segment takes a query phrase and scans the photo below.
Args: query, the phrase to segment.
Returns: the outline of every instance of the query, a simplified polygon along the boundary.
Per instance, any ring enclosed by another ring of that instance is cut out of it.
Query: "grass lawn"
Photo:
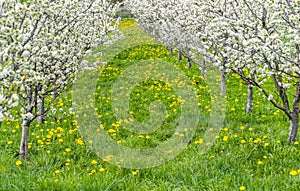
[[[125,128],[127,122],[118,120],[114,114],[115,110],[111,103],[112,86],[123,72],[138,61],[149,60],[165,61],[171,63],[185,74],[191,83],[196,94],[200,113],[198,128],[188,146],[175,159],[157,167],[142,169],[136,169],[122,168],[110,163],[111,157],[101,158],[94,153],[90,142],[80,135],[81,122],[76,113],[70,114],[68,109],[72,107],[74,93],[72,89],[60,96],[57,102],[51,104],[57,108],[56,118],[47,118],[44,124],[33,123],[30,130],[30,161],[18,161],[18,150],[21,133],[21,121],[17,119],[13,121],[4,120],[0,128],[0,190],[131,190],[143,191],[156,190],[160,191],[169,190],[221,190],[254,190],[299,190],[300,180],[300,145],[297,141],[293,144],[288,144],[287,139],[289,122],[282,112],[274,108],[268,101],[261,98],[257,89],[254,95],[254,103],[253,112],[245,114],[245,107],[247,99],[247,88],[237,76],[229,75],[227,80],[228,88],[223,126],[214,143],[207,152],[199,153],[204,146],[203,134],[210,128],[210,116],[213,111],[213,104],[216,99],[210,95],[211,87],[206,80],[200,77],[200,71],[195,65],[188,71],[185,59],[178,63],[176,54],[170,56],[168,50],[158,44],[148,36],[131,20],[126,20],[121,23],[120,27],[125,37],[109,47],[101,46],[93,51],[99,56],[86,58],[91,62],[107,62],[107,64],[101,64],[92,71],[86,71],[83,75],[96,79],[93,85],[86,83],[83,87],[77,86],[84,92],[89,86],[93,92],[82,100],[89,100],[98,118],[102,122],[99,128],[106,131],[110,138],[119,144],[131,148],[152,148],[162,144],[173,136],[182,136],[176,132],[177,118],[183,113],[181,106],[182,101],[174,89],[165,82],[154,79],[144,81],[133,88],[130,94],[129,106],[128,110],[137,122],[144,122],[150,119],[149,104],[155,100],[160,100],[165,106],[166,116],[161,126],[151,133],[143,134],[134,133]]]

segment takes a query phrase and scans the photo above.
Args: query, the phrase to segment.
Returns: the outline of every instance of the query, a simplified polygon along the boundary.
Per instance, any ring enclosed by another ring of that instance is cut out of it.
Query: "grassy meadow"
[[[210,95],[211,90],[206,80],[200,76],[199,68],[193,65],[191,69],[187,69],[187,58],[177,63],[177,55],[175,50],[173,56],[169,56],[169,51],[142,32],[133,20],[123,20],[120,25],[120,29],[125,36],[114,45],[108,46],[102,46],[94,50],[94,54],[99,55],[86,58],[91,63],[96,61],[100,63],[107,62],[107,64],[101,64],[94,70],[101,70],[94,93],[95,107],[98,117],[103,122],[99,126],[106,131],[112,139],[118,143],[130,148],[149,148],[158,146],[175,134],[176,126],[176,120],[181,114],[181,100],[173,89],[167,83],[157,80],[149,80],[139,84],[131,91],[129,112],[135,117],[131,120],[145,121],[149,119],[149,104],[153,101],[158,99],[162,101],[166,107],[166,117],[164,123],[154,132],[147,134],[135,134],[121,127],[124,121],[118,121],[113,114],[114,110],[111,105],[111,87],[121,73],[132,64],[142,60],[159,60],[171,63],[185,73],[197,94],[199,110],[201,111],[201,118],[196,132],[187,148],[174,159],[163,165],[145,169],[133,169],[121,168],[110,163],[108,158],[102,159],[89,149],[89,144],[81,135],[75,110],[72,114],[68,111],[72,107],[72,88],[60,96],[57,102],[51,103],[58,111],[51,117],[47,118],[43,124],[32,123],[30,131],[30,158],[27,162],[18,159],[19,142],[21,137],[21,121],[17,118],[12,121],[4,120],[0,128],[0,190],[111,190],[164,191],[221,190],[251,190],[255,191],[262,190],[300,190],[300,146],[298,141],[289,145],[287,140],[289,123],[287,117],[259,95],[259,91],[255,89],[253,111],[245,114],[245,109],[247,98],[247,86],[235,75],[228,74],[225,116],[223,126],[214,143],[207,152],[200,154],[200,149],[204,146],[203,134],[209,127],[210,116],[212,112],[212,99]]]

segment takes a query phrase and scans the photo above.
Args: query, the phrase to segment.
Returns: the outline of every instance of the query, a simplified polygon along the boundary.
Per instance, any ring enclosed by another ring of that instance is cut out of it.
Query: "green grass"
[[[89,143],[82,139],[78,130],[78,124],[74,115],[67,114],[59,121],[48,117],[46,123],[39,125],[33,123],[30,130],[30,161],[23,161],[20,166],[16,166],[21,131],[20,120],[10,121],[5,121],[1,124],[0,133],[0,190],[136,190],[187,190],[239,190],[240,186],[245,186],[247,190],[298,190],[300,181],[300,174],[295,176],[290,175],[291,171],[300,169],[300,151],[298,143],[291,145],[287,143],[288,121],[284,114],[271,106],[268,101],[261,98],[258,94],[258,89],[254,95],[254,108],[252,113],[245,113],[245,109],[247,88],[237,76],[233,75],[228,76],[228,89],[225,120],[224,125],[215,142],[208,151],[201,155],[199,152],[203,145],[201,141],[204,131],[209,128],[209,117],[211,112],[212,100],[209,93],[210,88],[205,79],[200,78],[200,72],[194,65],[191,70],[186,69],[186,58],[177,64],[176,56],[170,57],[167,50],[153,42],[132,23],[127,21],[129,26],[123,23],[123,29],[127,37],[111,47],[112,51],[104,47],[100,47],[94,51],[107,51],[103,57],[96,58],[100,61],[109,61],[108,65],[100,67],[102,73],[98,77],[96,91],[94,95],[96,108],[105,130],[113,129],[117,132],[109,133],[112,139],[129,148],[150,148],[161,144],[169,138],[174,133],[176,126],[175,121],[182,111],[175,91],[164,82],[155,80],[150,80],[135,87],[131,93],[130,110],[137,121],[145,121],[149,119],[149,113],[148,109],[150,102],[159,98],[166,106],[166,111],[170,116],[157,131],[142,136],[131,132],[117,125],[111,126],[118,121],[113,115],[110,97],[111,87],[121,72],[134,63],[139,60],[157,59],[167,61],[183,71],[193,84],[197,92],[201,118],[198,129],[188,147],[173,160],[163,165],[147,169],[130,169],[120,168],[105,161],[89,150]],[[57,117],[63,116],[60,108],[67,112],[72,105],[72,92],[70,91],[60,96],[59,101],[52,104],[58,109]],[[118,46],[127,48],[119,51]],[[91,162],[97,160],[97,164]]]

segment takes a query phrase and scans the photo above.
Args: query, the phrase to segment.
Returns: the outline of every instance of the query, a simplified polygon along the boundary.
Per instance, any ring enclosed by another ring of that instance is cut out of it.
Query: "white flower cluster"
[[[279,93],[282,102],[287,102],[286,90],[296,88],[296,91],[292,90],[297,99],[298,86],[296,84],[300,83],[300,0],[288,0],[284,1],[280,0],[208,0],[170,0],[164,1],[154,0],[150,1],[144,0],[127,0],[126,3],[128,7],[135,16],[139,24],[150,34],[160,42],[169,46],[175,47],[181,50],[207,56],[213,65],[221,69],[225,69],[238,74],[248,83],[263,89],[266,81],[270,82],[269,77],[273,78],[274,86]],[[276,106],[286,111],[289,110],[288,104],[283,104],[285,108],[279,106],[272,102]],[[262,91],[267,98],[271,94],[266,91]]]
[[[6,99],[5,103],[10,103],[10,106],[15,106],[13,94],[18,95],[25,113],[36,113],[33,110],[39,99],[43,99],[48,96],[60,94],[73,80],[80,68],[80,63],[83,57],[93,48],[103,43],[106,38],[108,32],[116,31],[116,25],[113,25],[118,5],[114,5],[105,0],[58,0],[54,1],[34,0],[28,0],[22,3],[18,0],[0,0],[0,98]],[[2,109],[9,108],[9,104],[1,104]]]

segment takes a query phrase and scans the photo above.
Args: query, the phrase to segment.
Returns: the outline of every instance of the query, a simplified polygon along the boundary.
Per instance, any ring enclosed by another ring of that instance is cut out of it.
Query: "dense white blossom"
[[[22,105],[24,113],[36,113],[34,110],[36,104],[40,104],[39,100],[51,95],[56,96],[65,89],[65,87],[73,81],[76,75],[83,65],[80,63],[83,57],[91,52],[94,47],[104,43],[108,32],[116,29],[112,23],[117,9],[117,5],[112,5],[110,1],[102,0],[59,0],[55,1],[33,0],[29,0],[23,3],[18,0],[0,0],[0,94],[2,111],[9,111],[9,108],[17,106],[17,99]]]
[[[211,63],[221,69],[236,73],[251,86],[256,86],[261,92],[263,97],[269,98],[269,101],[276,107],[284,111],[291,122],[289,141],[294,141],[297,133],[299,116],[300,87],[300,1],[298,0],[225,0],[181,0],[177,1],[173,0],[165,1],[154,0],[150,1],[144,0],[126,0],[127,4],[136,17],[140,25],[160,42],[169,46],[175,47],[188,53],[197,53],[210,58]],[[273,89],[276,93],[270,91],[265,84],[273,81]]]

